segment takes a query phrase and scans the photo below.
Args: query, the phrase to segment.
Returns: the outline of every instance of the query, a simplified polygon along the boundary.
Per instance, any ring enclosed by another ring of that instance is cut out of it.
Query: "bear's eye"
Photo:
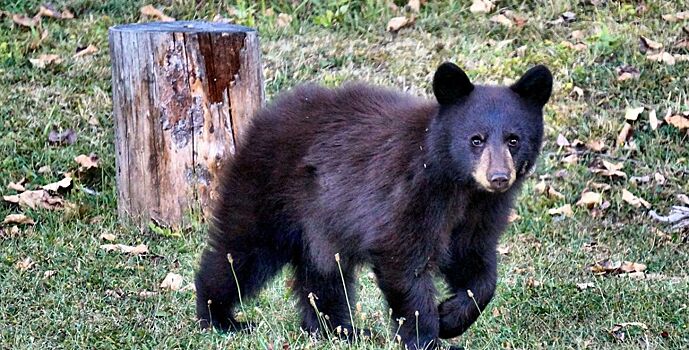
[[[477,147],[478,147],[482,146],[484,142],[483,138],[479,135],[476,135],[471,138],[471,142],[472,146]]]
[[[508,145],[511,147],[516,147],[519,143],[519,138],[516,136],[510,136],[508,139]]]

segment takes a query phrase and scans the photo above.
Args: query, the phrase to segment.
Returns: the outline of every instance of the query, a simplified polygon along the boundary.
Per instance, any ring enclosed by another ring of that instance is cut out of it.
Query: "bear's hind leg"
[[[327,273],[321,273],[313,263],[303,262],[295,263],[295,283],[293,288],[299,299],[298,303],[303,317],[301,328],[311,333],[329,331],[336,332],[340,330],[339,336],[352,340],[354,334],[362,331],[367,337],[371,331],[355,329],[351,326],[353,315],[347,303],[347,298],[352,306],[355,302],[355,288],[354,284],[355,276],[354,267],[342,266],[342,276],[338,270]],[[346,296],[342,280],[343,276],[346,288]]]
[[[222,248],[207,248],[204,252],[201,259],[200,268],[196,275],[197,313],[201,328],[207,328],[211,325],[222,331],[236,331],[247,327],[246,323],[237,322],[233,315],[241,296],[243,302],[255,295],[268,280],[278,273],[288,260],[285,254],[266,247],[258,246],[250,242],[237,242]]]

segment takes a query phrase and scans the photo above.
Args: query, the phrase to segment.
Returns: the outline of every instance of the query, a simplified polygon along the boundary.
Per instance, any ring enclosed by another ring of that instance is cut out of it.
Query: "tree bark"
[[[119,218],[131,218],[143,226],[152,219],[164,225],[179,227],[188,225],[190,209],[200,208],[206,216],[213,201],[217,196],[218,178],[221,170],[242,140],[249,120],[263,104],[264,96],[258,33],[250,28],[227,24],[188,21],[133,24],[112,27],[109,31],[110,54],[112,62],[112,83]]]

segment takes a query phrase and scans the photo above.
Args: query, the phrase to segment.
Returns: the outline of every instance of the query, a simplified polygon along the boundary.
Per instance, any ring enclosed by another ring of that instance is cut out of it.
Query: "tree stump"
[[[205,215],[217,195],[218,173],[241,141],[250,118],[263,104],[264,95],[258,35],[254,29],[235,25],[192,21],[180,21],[122,25],[109,28],[110,55],[112,62],[112,83],[119,218],[131,218],[139,224],[147,224],[151,219],[172,227],[187,225],[189,209],[201,208]]]

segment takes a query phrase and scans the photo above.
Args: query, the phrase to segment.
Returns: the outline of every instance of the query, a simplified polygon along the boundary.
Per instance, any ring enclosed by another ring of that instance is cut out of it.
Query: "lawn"
[[[493,302],[466,334],[450,342],[471,349],[517,348],[684,349],[689,347],[689,228],[675,229],[650,217],[650,210],[664,216],[689,193],[689,135],[682,123],[689,124],[689,12],[687,1],[537,0],[532,1],[496,0],[487,14],[470,10],[473,1],[429,0],[416,13],[397,0],[397,10],[384,0],[244,1],[217,3],[209,1],[172,0],[152,4],[173,18],[211,20],[217,16],[260,29],[267,98],[306,80],[332,86],[356,79],[430,96],[430,79],[436,66],[447,59],[459,63],[475,82],[507,84],[534,64],[546,64],[555,75],[555,93],[546,108],[546,140],[538,166],[525,187],[516,207],[517,216],[501,240],[498,288]],[[59,190],[65,209],[29,208],[0,200],[0,220],[11,214],[26,214],[35,224],[0,224],[0,349],[228,348],[233,349],[315,349],[348,348],[347,344],[327,339],[313,339],[299,330],[299,318],[289,287],[290,270],[275,280],[256,299],[245,301],[241,317],[258,322],[252,334],[220,334],[196,329],[193,290],[189,288],[204,242],[206,223],[196,220],[190,229],[177,232],[153,227],[140,229],[117,219],[113,125],[107,31],[113,25],[145,20],[138,9],[150,2],[135,0],[73,0],[53,2],[55,9],[69,9],[74,19],[43,18],[40,23],[16,24],[13,14],[35,16],[42,2],[36,0],[0,0],[0,195],[15,196],[19,180],[28,191],[61,180],[68,171],[74,176],[69,190]],[[360,274],[359,298],[354,315],[356,325],[373,329],[373,338],[350,346],[355,349],[396,349],[386,306],[367,269]],[[105,243],[145,244],[150,252],[140,255],[112,252],[99,247]],[[389,19],[398,16],[414,17],[414,23],[393,34],[386,30]],[[173,291],[159,286],[169,271],[183,276],[182,290]],[[80,170],[75,156],[97,154],[98,166]],[[61,62],[45,62],[35,61],[43,54],[57,54]],[[73,57],[89,44],[99,51]],[[631,133],[621,136],[626,122]]]

